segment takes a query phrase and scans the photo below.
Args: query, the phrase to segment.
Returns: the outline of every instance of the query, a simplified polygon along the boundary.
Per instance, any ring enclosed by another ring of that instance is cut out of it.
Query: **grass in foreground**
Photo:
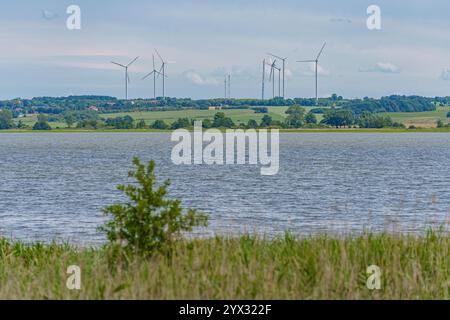
[[[27,246],[21,243],[12,244],[4,240],[0,240],[0,299],[450,299],[450,236],[430,232],[424,237],[393,235],[368,235],[331,238],[327,236],[296,239],[291,236],[270,240],[249,236],[185,240],[176,243],[171,257],[157,254],[148,259],[114,254],[112,248],[79,249],[66,245],[46,245],[38,244]],[[67,268],[71,265],[78,265],[81,269],[81,291],[71,291],[66,288]],[[366,286],[367,277],[366,270],[371,264],[381,267],[381,290],[369,290]]]

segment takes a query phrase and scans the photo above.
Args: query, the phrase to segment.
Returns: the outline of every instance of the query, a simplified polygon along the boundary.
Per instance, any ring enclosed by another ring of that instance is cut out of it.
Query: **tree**
[[[104,209],[104,213],[113,218],[99,229],[104,231],[109,241],[113,244],[117,244],[132,252],[145,256],[149,256],[156,252],[170,253],[174,242],[181,237],[182,232],[191,232],[194,227],[207,226],[207,216],[198,212],[194,209],[187,209],[185,214],[181,206],[181,200],[166,199],[167,189],[171,183],[168,179],[162,185],[156,186],[156,178],[154,173],[155,161],[150,161],[147,166],[143,165],[138,158],[134,158],[133,163],[136,167],[135,171],[129,171],[129,177],[136,180],[136,184],[119,185],[118,189],[123,192],[130,199],[126,203],[109,206]]]
[[[450,118],[450,112],[447,113],[447,118]]]
[[[268,115],[264,115],[264,117],[262,118],[260,126],[263,127],[268,127],[272,124],[273,118]]]
[[[290,115],[295,114],[296,114],[303,118],[306,111],[305,110],[305,109],[298,105],[294,105],[294,106],[289,107],[287,111],[286,110],[286,114]]]
[[[312,112],[308,112],[305,117],[304,119],[307,124],[317,124],[317,119],[316,115]]]
[[[145,129],[146,127],[146,125],[145,120],[141,119],[136,125],[136,129]]]
[[[250,119],[247,124],[247,127],[253,129],[258,128],[258,124],[256,120],[252,119]]]
[[[337,128],[339,127],[346,126],[351,126],[354,122],[354,116],[351,110],[343,109],[339,109],[335,110],[328,110],[324,113],[324,117],[322,121],[324,123]]]
[[[0,113],[0,130],[9,129],[13,128],[14,126],[13,117],[12,113],[8,110],[1,110]]]
[[[19,129],[23,129],[27,127],[26,126],[25,123],[21,120],[20,119],[17,125],[18,130]]]
[[[69,129],[70,128],[71,128],[74,123],[75,123],[75,119],[72,113],[67,113],[64,118],[65,121]]]
[[[178,129],[183,128],[187,128],[191,126],[191,121],[187,118],[180,118],[172,124],[171,129],[175,130]]]
[[[438,119],[437,122],[437,128],[443,128],[444,126],[444,124],[442,120],[440,119]]]
[[[131,116],[127,115],[123,117],[110,118],[106,120],[106,125],[114,127],[114,129],[133,129],[134,127],[134,120]]]
[[[162,120],[156,120],[152,125],[151,127],[154,129],[160,130],[164,130],[168,129],[169,126]]]
[[[366,111],[364,111],[359,117],[357,120],[357,124],[362,128],[377,128],[392,127],[394,124],[392,120],[389,116],[386,116],[378,114],[374,114]]]
[[[51,130],[51,126],[48,124],[47,120],[47,116],[43,114],[39,114],[37,118],[38,118],[38,121],[34,124],[33,129],[34,130]]]
[[[205,129],[207,129],[212,128],[213,124],[213,122],[209,119],[204,119],[202,123],[202,127]]]
[[[235,125],[231,118],[227,117],[226,117],[225,113],[221,112],[219,112],[215,114],[212,126],[217,128],[221,127],[226,128],[231,128],[235,126]]]
[[[305,109],[297,105],[296,105],[289,107],[286,113],[288,116],[285,121],[285,126],[288,128],[299,128],[303,126],[305,121],[304,116],[305,118]]]

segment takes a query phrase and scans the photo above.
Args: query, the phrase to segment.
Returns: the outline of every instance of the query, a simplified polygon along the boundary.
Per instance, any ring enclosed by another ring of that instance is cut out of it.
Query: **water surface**
[[[260,167],[247,165],[221,166],[174,166],[170,160],[172,144],[169,133],[35,133],[31,134],[0,134],[0,234],[18,239],[48,241],[52,239],[67,240],[83,244],[99,244],[105,239],[95,228],[104,222],[102,207],[125,200],[115,185],[126,182],[127,171],[132,168],[131,160],[135,155],[146,161],[156,159],[158,178],[172,180],[171,195],[182,199],[184,205],[196,208],[210,214],[209,233],[259,232],[273,236],[287,230],[300,234],[347,232],[357,232],[366,229],[381,231],[387,228],[403,231],[423,231],[426,227],[442,224],[448,216],[450,204],[450,134],[444,133],[298,133],[280,134],[280,170],[277,176],[260,176]]]

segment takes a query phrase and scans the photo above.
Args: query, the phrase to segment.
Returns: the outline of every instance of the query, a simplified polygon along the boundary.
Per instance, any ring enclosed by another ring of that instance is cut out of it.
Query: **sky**
[[[110,61],[126,64],[137,56],[141,57],[130,68],[129,97],[134,98],[148,98],[153,96],[152,78],[141,78],[153,69],[152,56],[156,48],[167,61],[166,95],[173,97],[210,98],[224,97],[224,76],[230,72],[232,78],[231,96],[235,98],[261,98],[262,61],[269,52],[286,57],[286,97],[314,97],[314,64],[295,62],[314,58],[324,42],[328,43],[319,62],[319,95],[324,97],[336,93],[345,97],[378,97],[393,94],[436,96],[450,95],[450,2],[443,0],[370,0],[317,1],[289,0],[229,0],[225,1],[187,0],[129,0],[125,1],[113,0],[34,0],[0,0],[0,99],[29,98],[37,96],[106,95],[124,98],[124,71]],[[70,5],[78,5],[81,10],[81,30],[69,30],[65,24],[69,16],[66,11]],[[381,30],[368,30],[366,23],[368,18],[367,9],[370,5],[378,5],[381,10]],[[266,97],[271,95],[271,83],[266,83]],[[158,79],[157,96],[161,95],[161,79]]]

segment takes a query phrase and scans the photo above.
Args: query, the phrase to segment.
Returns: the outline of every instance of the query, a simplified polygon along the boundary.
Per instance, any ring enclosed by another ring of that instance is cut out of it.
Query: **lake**
[[[427,227],[442,225],[449,216],[450,200],[450,133],[288,133],[280,135],[280,172],[274,176],[260,176],[260,166],[250,165],[209,166],[205,165],[176,166],[171,163],[170,157],[173,144],[168,133],[9,133],[0,135],[0,235],[28,241],[67,240],[78,244],[93,245],[102,243],[105,237],[96,230],[105,220],[102,207],[125,200],[115,185],[128,182],[127,171],[132,168],[132,156],[138,156],[145,161],[153,159],[157,162],[156,172],[160,180],[171,178],[170,196],[182,199],[184,206],[196,208],[210,215],[210,227],[198,234],[234,234],[242,232],[256,232],[270,236],[277,235],[287,230],[302,235],[321,233],[339,233],[392,230],[406,232],[423,232]]]

